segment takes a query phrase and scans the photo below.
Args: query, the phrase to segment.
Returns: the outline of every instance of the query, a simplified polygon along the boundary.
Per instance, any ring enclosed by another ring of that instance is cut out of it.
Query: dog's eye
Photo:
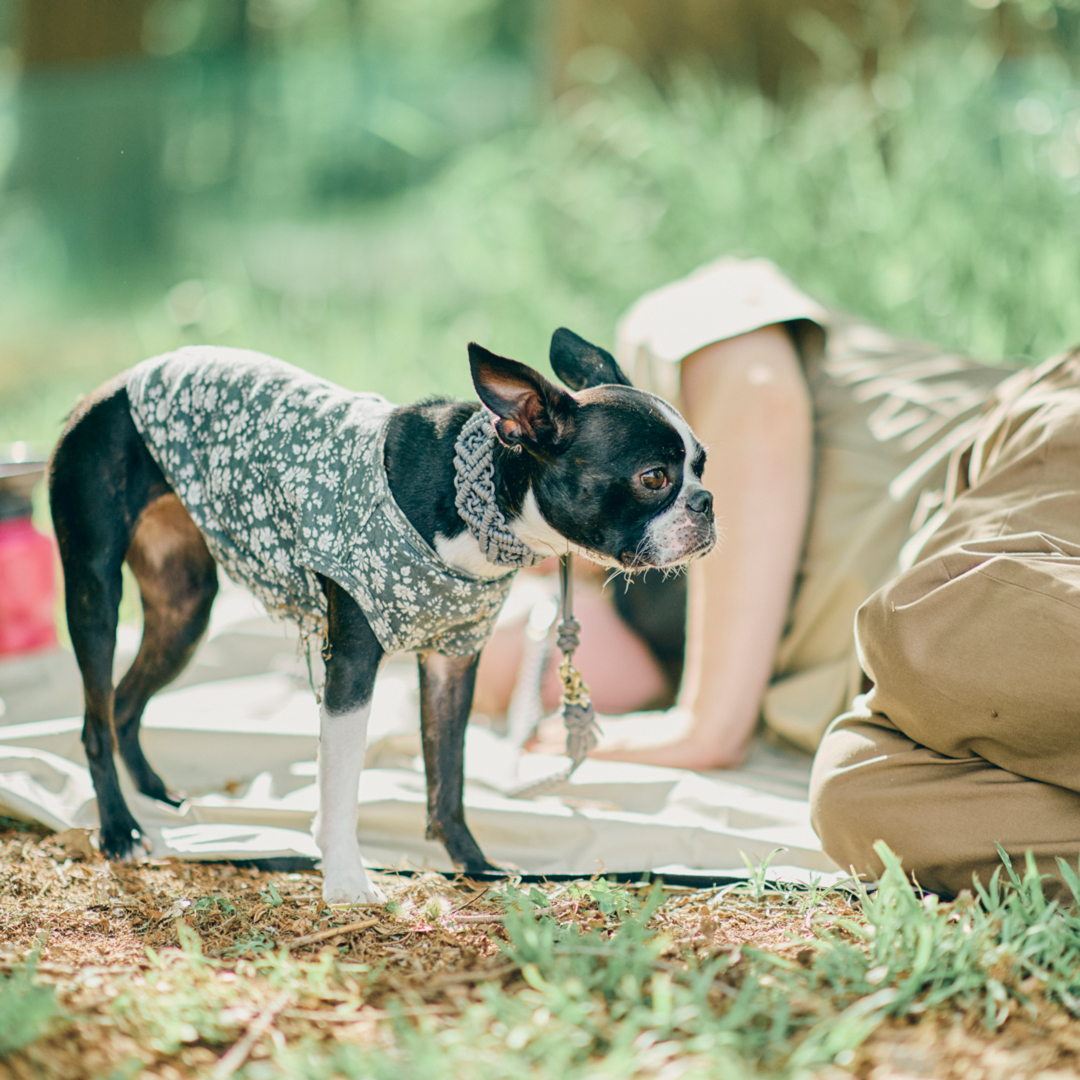
[[[653,468],[642,473],[639,478],[641,483],[647,488],[651,490],[659,490],[669,485],[668,478],[662,469],[658,468]]]

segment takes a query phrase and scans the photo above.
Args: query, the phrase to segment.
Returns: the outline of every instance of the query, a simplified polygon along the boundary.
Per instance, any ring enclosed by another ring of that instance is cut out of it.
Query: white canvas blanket
[[[473,723],[467,738],[465,800],[470,827],[490,860],[536,874],[657,870],[743,874],[747,865],[772,858],[774,871],[785,878],[834,878],[836,870],[811,829],[806,795],[808,758],[759,744],[743,769],[705,773],[588,760],[555,794],[528,800],[512,799],[507,791],[562,768],[565,758],[520,753],[489,729]],[[143,744],[148,757],[169,784],[190,796],[178,810],[138,795],[119,769],[128,803],[153,843],[153,857],[196,859],[319,857],[309,830],[316,806],[315,775],[319,711],[293,634],[258,611],[250,596],[230,586],[219,597],[210,633],[182,680],[150,701],[144,720]],[[38,821],[57,830],[97,826],[96,803],[81,744],[80,683],[72,654],[60,651],[0,662],[0,814]],[[366,765],[359,788],[361,848],[371,865],[451,868],[442,846],[425,840],[425,783],[420,755],[415,663],[403,656],[386,664],[376,686]],[[124,666],[137,647],[138,627],[123,627],[117,669]],[[659,718],[643,715],[630,722],[646,726]]]

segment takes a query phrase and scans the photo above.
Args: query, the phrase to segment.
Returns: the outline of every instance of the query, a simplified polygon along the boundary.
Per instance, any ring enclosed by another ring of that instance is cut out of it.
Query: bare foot
[[[696,730],[694,716],[685,709],[674,708],[666,711],[636,713],[620,717],[599,717],[601,732],[599,744],[590,754],[592,758],[697,770],[736,767],[745,759],[746,746],[727,748],[707,745]],[[565,734],[560,717],[556,714],[542,722],[535,737],[525,748],[533,752],[560,754],[565,752]]]

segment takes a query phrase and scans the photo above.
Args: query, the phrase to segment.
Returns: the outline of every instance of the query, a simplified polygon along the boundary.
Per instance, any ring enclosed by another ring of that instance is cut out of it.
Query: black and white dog
[[[84,743],[99,805],[101,850],[111,858],[130,858],[145,841],[120,792],[114,757],[117,749],[139,791],[178,804],[142,753],[138,729],[147,700],[182,671],[206,627],[217,586],[216,563],[261,595],[280,587],[266,602],[320,627],[325,633],[326,680],[322,705],[316,838],[323,854],[324,896],[329,903],[369,903],[381,900],[364,869],[356,836],[358,787],[375,676],[386,652],[412,648],[419,656],[423,748],[428,784],[428,837],[442,841],[454,863],[471,872],[491,869],[463,819],[463,748],[479,653],[515,569],[549,555],[576,552],[615,570],[677,567],[709,551],[716,539],[711,496],[701,484],[705,450],[674,407],[653,395],[634,389],[611,355],[563,328],[551,340],[551,367],[573,392],[565,392],[525,365],[470,345],[472,378],[482,404],[440,399],[395,408],[373,396],[349,393],[265,356],[234,350],[195,347],[140,365],[98,390],[75,408],[49,467],[51,508],[65,576],[67,620],[85,688]],[[112,672],[124,560],[140,584],[145,628],[137,657],[114,691]],[[390,565],[404,557],[422,568]]]

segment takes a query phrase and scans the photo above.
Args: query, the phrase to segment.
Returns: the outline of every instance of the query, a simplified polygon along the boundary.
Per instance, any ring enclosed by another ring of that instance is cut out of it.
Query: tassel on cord
[[[564,657],[558,670],[562,686],[562,714],[566,732],[566,753],[572,761],[567,768],[551,776],[508,793],[511,798],[530,798],[549,792],[566,781],[582,763],[590,750],[597,745],[599,730],[587,685],[571,660],[580,643],[580,625],[573,615],[572,554],[560,557],[560,621],[557,628],[557,645]]]

